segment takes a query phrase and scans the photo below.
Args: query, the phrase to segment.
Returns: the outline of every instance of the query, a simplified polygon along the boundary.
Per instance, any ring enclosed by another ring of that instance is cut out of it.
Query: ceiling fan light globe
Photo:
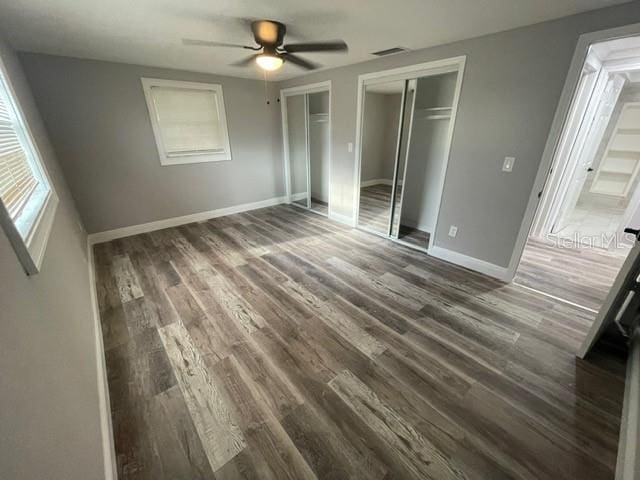
[[[256,57],[256,62],[261,69],[268,71],[274,71],[282,67],[284,62],[282,58],[278,56],[265,54],[262,54]]]

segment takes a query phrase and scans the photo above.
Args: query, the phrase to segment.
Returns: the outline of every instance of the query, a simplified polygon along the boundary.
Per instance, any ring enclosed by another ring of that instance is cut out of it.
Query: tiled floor
[[[567,226],[555,234],[559,238],[571,241],[575,243],[593,247],[605,249],[611,252],[626,256],[631,244],[622,238],[615,238],[625,210],[617,209],[599,209],[592,206],[579,206],[574,209]]]

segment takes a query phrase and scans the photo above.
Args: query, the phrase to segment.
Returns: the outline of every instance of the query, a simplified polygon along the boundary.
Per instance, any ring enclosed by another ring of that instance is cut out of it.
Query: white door
[[[563,191],[564,192],[556,218],[552,225],[551,232],[556,233],[566,227],[572,214],[591,168],[597,149],[609,119],[615,102],[611,100],[619,94],[618,81],[608,77],[605,71],[601,70],[585,74],[585,89],[590,89],[591,93],[586,100],[586,104],[582,107],[584,112],[580,123],[577,127],[573,143],[569,151]]]
[[[577,354],[578,357],[583,358],[588,354],[609,326],[614,322],[619,321],[623,322],[628,315],[634,315],[640,299],[640,292],[635,292],[634,288],[640,273],[640,241],[635,241],[611,288],[586,337]]]

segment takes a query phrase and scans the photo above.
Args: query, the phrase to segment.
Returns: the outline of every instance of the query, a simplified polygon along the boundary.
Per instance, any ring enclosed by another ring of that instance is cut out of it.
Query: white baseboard
[[[417,222],[411,219],[407,219],[403,218],[402,221],[402,225],[404,225],[425,232],[429,233],[429,235],[432,235],[431,228],[426,224]]]
[[[88,237],[90,244],[102,243],[116,239],[182,225],[190,223],[202,221],[214,218],[276,205],[286,202],[286,197],[275,197],[270,199],[207,211],[176,217],[135,225],[110,230],[91,234]]]
[[[306,192],[300,192],[302,193],[298,193],[292,194],[290,196],[290,201],[297,201],[301,200],[306,199],[308,195],[307,194]]]
[[[355,221],[353,217],[340,214],[333,212],[329,212],[328,218],[335,221],[351,226],[355,226]]]
[[[87,237],[87,256],[90,293],[95,333],[96,363],[97,369],[97,385],[99,405],[99,420],[101,431],[105,480],[117,480],[117,469],[109,394],[101,322],[99,314],[95,278],[95,271],[93,251],[92,245]]]
[[[392,185],[393,181],[390,179],[371,179],[373,180],[369,180],[360,182],[360,187],[362,188],[377,185]]]
[[[616,479],[623,480],[637,479],[639,470],[639,453],[638,440],[640,436],[640,388],[640,327],[636,327],[631,337],[630,348],[627,363],[624,397],[616,467]]]
[[[511,276],[508,268],[497,265],[447,249],[434,245],[429,248],[428,252],[430,255],[440,259],[487,275],[505,282],[511,282]]]

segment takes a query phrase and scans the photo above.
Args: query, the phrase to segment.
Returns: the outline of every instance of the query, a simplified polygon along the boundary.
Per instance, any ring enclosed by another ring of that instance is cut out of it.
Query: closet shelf
[[[426,108],[415,108],[415,115],[419,118],[425,120],[437,120],[450,119],[452,107],[430,107]]]
[[[452,115],[446,114],[444,114],[440,115],[436,114],[434,115],[430,115],[420,116],[419,118],[423,120],[435,120],[450,119]]]
[[[602,173],[622,175],[632,175],[635,169],[635,167],[631,168],[608,166],[604,166],[600,168],[600,172]]]
[[[452,107],[423,107],[414,109],[418,112],[434,112],[432,113],[451,111]]]

